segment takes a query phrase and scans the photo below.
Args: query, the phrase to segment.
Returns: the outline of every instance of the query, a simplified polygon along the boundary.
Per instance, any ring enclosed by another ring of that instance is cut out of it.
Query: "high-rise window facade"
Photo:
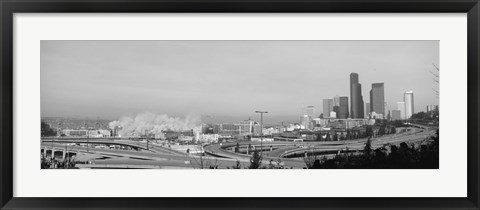
[[[372,86],[372,88],[370,92],[370,112],[374,112],[378,114],[383,114],[381,115],[386,116],[385,113],[385,104],[384,87],[384,83],[373,83]]]
[[[415,113],[414,110],[414,95],[413,91],[408,91],[404,93],[405,110],[405,115],[406,119],[408,119]]]
[[[351,110],[350,114],[351,118],[364,118],[364,103],[362,95],[361,86],[359,82],[359,77],[357,73],[351,73],[350,76],[350,94],[351,106]]]
[[[397,102],[397,108],[400,112],[400,119],[405,119],[405,102]]]
[[[349,117],[348,108],[348,97],[339,97],[339,111],[337,117],[337,118],[346,119]]]
[[[366,102],[365,105],[365,114],[366,118],[369,118],[371,112],[370,107],[370,102]]]
[[[333,110],[333,99],[323,99],[323,117],[325,118],[329,118],[330,116],[330,114]]]

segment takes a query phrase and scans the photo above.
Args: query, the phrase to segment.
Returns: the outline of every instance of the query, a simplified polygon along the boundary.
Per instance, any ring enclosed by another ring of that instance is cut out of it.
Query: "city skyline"
[[[302,107],[313,106],[318,110],[323,110],[323,99],[350,95],[348,75],[354,71],[360,75],[360,82],[364,87],[361,91],[364,103],[371,100],[368,96],[370,83],[386,83],[385,100],[388,110],[395,110],[397,102],[403,100],[403,93],[410,89],[415,92],[415,111],[426,111],[426,105],[438,105],[438,98],[433,91],[432,64],[438,64],[438,41],[433,41],[41,41],[41,109],[42,117],[83,117],[115,119],[122,116],[148,112],[182,117],[191,114],[202,116],[214,116],[235,121],[239,119],[257,118],[254,110],[269,110],[265,123],[273,123],[287,119],[298,120]]]

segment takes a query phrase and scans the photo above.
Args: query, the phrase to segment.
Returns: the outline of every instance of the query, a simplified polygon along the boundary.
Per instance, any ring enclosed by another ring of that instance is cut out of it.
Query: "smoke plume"
[[[120,136],[126,137],[141,136],[146,134],[159,134],[163,131],[171,130],[172,131],[183,131],[194,130],[194,132],[202,130],[200,125],[201,121],[199,117],[188,115],[184,118],[170,117],[164,114],[158,115],[148,112],[146,113],[139,114],[132,118],[126,116],[122,117],[118,120],[110,122],[109,126],[112,130],[115,129]]]

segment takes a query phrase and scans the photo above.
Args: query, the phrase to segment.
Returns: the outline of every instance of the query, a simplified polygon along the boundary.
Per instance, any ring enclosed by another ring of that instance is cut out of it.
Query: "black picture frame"
[[[1,74],[1,117],[2,121],[0,147],[1,162],[0,169],[0,209],[65,209],[69,208],[84,209],[274,209],[370,209],[374,208],[411,209],[479,209],[479,143],[478,107],[479,93],[479,22],[480,5],[477,0],[382,0],[267,0],[115,0],[0,0],[1,16],[1,52],[0,61],[2,69]],[[125,13],[154,13],[158,12],[171,13],[304,13],[462,13],[468,14],[468,139],[468,180],[467,197],[463,198],[327,198],[37,198],[13,197],[13,129],[13,112],[15,108],[13,102],[13,13]]]

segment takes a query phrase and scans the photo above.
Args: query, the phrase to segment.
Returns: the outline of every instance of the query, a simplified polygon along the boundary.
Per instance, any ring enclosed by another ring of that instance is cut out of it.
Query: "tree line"
[[[57,132],[53,129],[50,127],[50,125],[42,121],[41,122],[41,135],[42,137],[55,136],[57,135]]]

